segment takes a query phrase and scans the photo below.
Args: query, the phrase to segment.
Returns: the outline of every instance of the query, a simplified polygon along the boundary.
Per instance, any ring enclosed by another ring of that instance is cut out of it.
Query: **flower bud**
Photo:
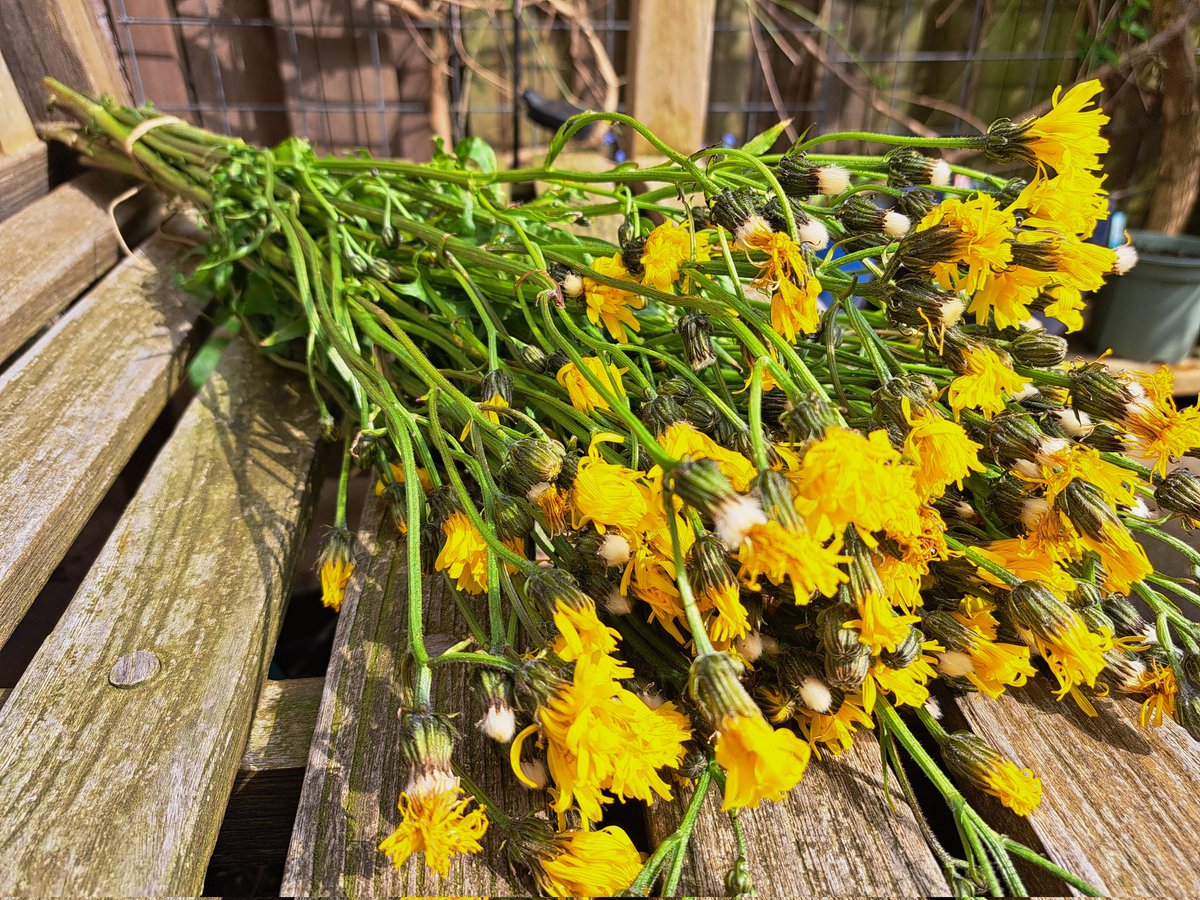
[[[451,760],[455,736],[453,728],[445,717],[427,712],[400,712],[401,734],[399,745],[401,756],[409,764],[409,778],[405,791],[411,796],[432,796],[457,787],[459,782],[452,770]]]
[[[1105,365],[1095,363],[1082,366],[1070,372],[1071,384],[1070,390],[1072,408],[1098,418],[1116,422],[1123,420],[1134,398],[1126,386],[1115,379]]]
[[[1024,333],[1011,342],[1009,349],[1014,359],[1024,365],[1043,368],[1050,368],[1059,364],[1065,359],[1068,351],[1068,342],[1060,336],[1053,335],[1040,329]]]
[[[563,492],[570,491],[573,487],[581,456],[576,452],[566,453],[563,458],[559,474],[554,480],[554,484]]]
[[[443,485],[430,492],[428,499],[430,512],[429,517],[430,523],[440,529],[454,513],[462,510],[462,505],[458,496],[450,486]]]
[[[544,370],[545,374],[552,375],[556,375],[565,366],[571,363],[570,357],[562,349],[557,349],[547,356]]]
[[[928,157],[913,148],[897,148],[886,154],[885,159],[889,173],[888,180],[889,186],[901,188],[926,185],[937,187],[943,187],[949,184],[951,173],[949,165],[945,160]]]
[[[495,526],[498,534],[502,539],[523,538],[532,533],[535,523],[532,511],[526,500],[507,494],[501,494],[496,497],[495,504]]]
[[[998,162],[1006,162],[1016,159],[1034,166],[1038,161],[1024,138],[1030,123],[1015,123],[1010,118],[1004,117],[993,122],[982,137],[982,148],[988,157]]]
[[[1001,464],[1010,465],[1017,460],[1035,460],[1041,451],[1046,436],[1032,417],[1022,413],[1006,413],[997,416],[990,426],[987,437],[987,447]]]
[[[748,900],[757,896],[747,860],[742,856],[738,856],[724,877],[725,896],[738,900]]]
[[[1038,497],[1022,480],[1012,477],[1003,477],[991,482],[991,490],[985,500],[988,513],[1007,526],[1028,526],[1036,513],[1048,511],[1050,506]],[[1040,506],[1032,505],[1040,499]]]
[[[683,412],[687,419],[696,429],[710,434],[723,420],[721,413],[711,402],[702,397],[692,396],[686,400],[683,406]]]
[[[512,443],[500,472],[503,483],[514,493],[527,497],[534,484],[554,482],[561,470],[565,451],[560,443],[540,438],[522,438]]]
[[[925,635],[920,629],[911,628],[907,636],[899,643],[894,651],[882,651],[879,658],[891,669],[903,669],[915,662],[922,652],[922,644],[925,640]]]
[[[939,740],[942,757],[949,769],[981,790],[999,798],[1001,802],[1019,815],[1028,815],[1037,807],[1041,799],[1042,785],[1029,769],[1019,769],[983,739],[969,732],[960,731],[949,734]]]
[[[961,319],[967,303],[957,294],[941,290],[924,279],[916,278],[905,278],[893,284],[887,299],[886,313],[889,323],[896,327],[917,329],[929,327],[940,330],[956,325]]]
[[[797,528],[800,522],[787,479],[782,473],[774,470],[763,470],[755,477],[752,487],[753,494],[757,496],[768,519],[778,522],[789,530]]]
[[[711,724],[718,727],[728,716],[752,716],[761,715],[760,711],[745,689],[740,680],[744,667],[729,654],[722,652],[714,652],[696,656],[689,673],[689,694]]]
[[[521,659],[517,664],[512,674],[513,696],[519,709],[531,715],[535,714],[539,707],[546,707],[551,697],[570,684],[570,670],[554,657],[535,656]]]
[[[896,254],[897,262],[907,268],[920,271],[928,270],[934,265],[951,261],[958,255],[958,247],[961,236],[957,232],[944,225],[940,224],[931,228],[911,232],[903,238]]]
[[[1113,527],[1122,528],[1121,523],[1108,504],[1104,494],[1097,486],[1076,477],[1059,494],[1055,500],[1055,505],[1058,510],[1065,514],[1077,531],[1099,541],[1107,540],[1106,528]]]
[[[1183,653],[1181,660],[1180,667],[1189,684],[1200,690],[1200,653],[1187,651]]]
[[[527,600],[538,607],[545,615],[552,616],[560,605],[577,610],[594,604],[591,598],[581,590],[575,578],[567,571],[554,567],[543,567],[531,574],[526,580],[523,591]]]
[[[1081,437],[1081,442],[1097,451],[1121,453],[1125,451],[1127,447],[1126,431],[1108,422],[1098,422],[1091,425],[1087,433]]]
[[[520,362],[523,367],[528,370],[540,374],[546,372],[546,368],[548,357],[542,349],[532,344],[527,344],[521,347],[520,354]]]
[[[642,403],[640,409],[640,418],[650,429],[656,435],[660,435],[671,425],[686,420],[686,415],[683,408],[671,397],[659,394],[655,394]]]
[[[906,215],[914,222],[918,222],[937,206],[939,202],[939,196],[930,190],[920,188],[903,191],[902,195],[896,199],[896,209]]]
[[[501,398],[505,405],[511,405],[513,397],[513,380],[507,371],[500,369],[488,371],[482,378],[479,397],[485,404],[497,397]]]
[[[823,652],[823,663],[826,679],[831,686],[847,691],[857,690],[863,683],[869,671],[871,663],[871,649],[862,643],[858,629],[847,628],[844,623],[859,618],[858,609],[849,603],[835,602],[822,610],[817,617],[819,641]]]
[[[712,222],[728,230],[734,237],[736,243],[745,244],[755,236],[769,236],[771,232],[770,227],[759,211],[759,204],[756,195],[748,189],[737,191],[726,189],[711,200],[710,213]]]
[[[797,243],[809,245],[814,250],[824,249],[829,244],[829,234],[827,228],[821,221],[811,218],[796,199],[789,197],[788,202],[796,228]],[[787,220],[778,196],[772,196],[763,208],[763,216],[774,232],[787,233]]]
[[[584,289],[584,282],[579,274],[567,266],[556,263],[551,265],[549,273],[557,283],[563,295],[568,298],[575,299],[583,295]]]
[[[1001,188],[991,193],[996,200],[998,206],[1003,207],[1011,206],[1028,185],[1028,180],[1019,177],[1015,177],[1006,182]]]
[[[712,535],[705,535],[696,539],[687,555],[686,566],[687,575],[697,598],[715,597],[738,586],[737,580],[728,563],[725,546],[718,538]]]
[[[1052,642],[1079,621],[1077,614],[1061,600],[1043,583],[1028,579],[1015,586],[1007,595],[1006,606],[1014,623],[1041,639]]]
[[[512,705],[512,685],[508,677],[502,673],[487,669],[479,669],[477,687],[485,709],[483,718],[476,725],[484,735],[500,744],[509,744],[515,733],[515,715]]]
[[[717,361],[711,337],[713,326],[708,316],[702,313],[689,313],[681,318],[675,329],[682,337],[685,360],[694,371],[701,371]]]
[[[857,194],[848,198],[837,211],[838,218],[850,233],[884,233],[888,238],[896,239],[906,234],[911,229],[911,220],[902,213],[888,209],[884,209],[862,195]]]
[[[842,193],[849,185],[849,173],[843,168],[836,166],[818,166],[809,161],[803,153],[797,153],[784,156],[776,166],[775,174],[785,192],[791,197],[804,198],[815,194],[832,195]]]
[[[648,238],[639,235],[622,242],[621,249],[622,261],[627,271],[632,275],[640,277],[644,271],[642,260]]]
[[[906,401],[910,412],[927,409],[930,403],[937,395],[936,385],[927,375],[905,373],[888,379],[871,396],[876,411],[881,414],[881,418],[896,424],[908,425],[905,410]]]
[[[1163,510],[1183,516],[1191,525],[1200,524],[1200,477],[1185,469],[1179,468],[1171,471],[1155,485],[1154,498],[1159,507]]]
[[[329,529],[322,543],[317,562],[322,589],[322,599],[323,605],[336,611],[340,610],[349,580],[355,570],[355,563],[353,558],[354,536],[343,526],[336,526]]]
[[[1143,635],[1147,627],[1147,623],[1133,603],[1127,597],[1119,595],[1113,595],[1104,598],[1101,602],[1103,609],[1114,626],[1114,634],[1121,636]]]
[[[814,393],[801,398],[781,417],[781,422],[791,439],[796,443],[822,438],[829,428],[837,424],[838,419],[836,410],[823,398]]]
[[[691,397],[693,393],[693,387],[686,379],[677,376],[665,380],[658,384],[658,391],[661,395],[671,397],[681,404]]]

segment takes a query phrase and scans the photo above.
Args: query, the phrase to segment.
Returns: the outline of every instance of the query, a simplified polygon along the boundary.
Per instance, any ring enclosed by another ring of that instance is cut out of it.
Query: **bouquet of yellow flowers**
[[[1155,573],[1138,538],[1162,541],[1200,568],[1200,554],[1159,529],[1167,517],[1200,521],[1200,479],[1169,463],[1200,448],[1200,411],[1175,408],[1170,375],[1115,374],[1099,363],[1066,364],[1067,342],[1037,325],[1036,313],[1078,330],[1085,294],[1134,263],[1134,251],[1085,242],[1107,210],[1097,81],[1056,93],[1051,111],[1028,122],[997,121],[982,135],[934,139],[851,132],[809,137],[775,156],[776,129],[738,149],[714,147],[683,156],[626,115],[586,113],[566,124],[540,167],[500,171],[489,146],[472,139],[422,165],[366,157],[319,158],[297,138],[268,150],[50,83],[55,102],[82,123],[53,131],[99,164],[149,181],[196,206],[209,236],[195,275],[266,354],[306,374],[330,438],[343,441],[341,497],[320,561],[325,604],[338,609],[359,553],[345,519],[347,477],[355,466],[373,472],[407,554],[408,641],[402,716],[409,775],[395,831],[378,845],[398,866],[415,853],[444,876],[454,855],[479,852],[487,828],[499,829],[548,895],[674,892],[697,811],[711,790],[729,812],[780,799],[800,784],[813,755],[840,752],[871,728],[909,801],[904,756],[943,794],[963,840],[962,857],[938,853],[956,892],[1021,892],[1014,854],[1088,892],[1087,883],[987,824],[955,785],[973,785],[1024,816],[1040,803],[1039,777],[968,731],[946,732],[932,709],[930,687],[997,697],[1035,677],[1053,679],[1059,698],[1096,714],[1089,697],[1114,691],[1142,696],[1142,726],[1170,717],[1200,738],[1200,635],[1176,604],[1200,602],[1187,584]],[[544,813],[519,818],[500,809],[451,763],[466,698],[432,695],[433,668],[470,666],[480,686],[479,728],[508,749],[515,777],[545,798]],[[571,134],[599,118],[643,134],[664,161],[589,174],[554,165]],[[598,827],[612,801],[669,798],[678,789],[692,793],[681,827],[644,860],[620,827]],[[437,577],[451,584],[470,631],[450,650],[432,655],[423,639],[424,584]],[[942,160],[947,147],[1029,167],[1012,181]],[[821,145],[851,139],[887,149],[882,155],[821,154]],[[619,218],[614,241],[578,235],[568,225]],[[542,192],[516,205],[505,191],[536,182]]]

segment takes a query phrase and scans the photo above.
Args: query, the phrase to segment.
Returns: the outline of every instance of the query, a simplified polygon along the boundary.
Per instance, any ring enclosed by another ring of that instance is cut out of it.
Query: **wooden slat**
[[[343,604],[282,887],[283,896],[343,896],[352,897],[445,895],[500,896],[531,894],[533,885],[513,880],[504,864],[498,830],[490,828],[482,853],[453,860],[447,880],[440,879],[415,857],[396,872],[376,847],[398,824],[396,801],[408,774],[398,750],[401,659],[405,653],[406,589],[403,545],[381,502],[372,497],[364,511],[359,535],[359,564]],[[534,798],[507,772],[507,749],[486,741],[472,725],[481,714],[462,667],[444,666],[434,673],[433,696],[437,710],[458,713],[463,767],[499,807],[509,812],[527,810]],[[443,581],[433,581],[425,608],[427,643],[433,653],[458,640],[467,630]]]
[[[1191,895],[1197,883],[1195,839],[1200,832],[1200,746],[1171,721],[1156,729],[1139,729],[1136,703],[1125,697],[1098,702],[1099,717],[1087,718],[1072,701],[1056,702],[1044,675],[995,702],[973,694],[958,702],[971,728],[1003,753],[1034,770],[1043,781],[1043,801],[1028,821],[1051,859],[1084,878],[1106,895]]]
[[[19,148],[36,141],[37,137],[31,121],[17,90],[10,71],[1,53],[0,55],[0,154],[8,154]]]
[[[0,30],[0,49],[8,63],[18,92],[32,118],[36,120],[43,117],[46,95],[42,82],[43,76],[50,75],[78,90],[107,94],[123,101],[129,96],[116,59],[115,52],[90,0],[37,0],[33,2],[13,2],[9,0],[4,5],[3,26]]]
[[[151,229],[158,206],[157,194],[147,188],[115,208],[116,225],[106,211],[107,204],[128,187],[129,183],[106,173],[92,172],[54,190],[0,225],[0,308],[0,362],[9,356],[118,261],[121,251],[114,228],[120,225],[130,245],[135,245]]]
[[[271,656],[293,570],[300,556],[311,503],[318,415],[304,387],[239,342],[230,347],[216,372],[182,419],[55,631],[39,651],[1,712],[0,716],[0,894],[144,896],[198,893],[246,742],[258,694]],[[119,689],[119,661],[138,651],[153,654],[161,668],[148,679]]]
[[[666,144],[688,154],[703,146],[713,36],[715,0],[631,0],[628,67],[628,91],[630,112],[645,123]],[[648,153],[653,149],[639,136],[634,136],[634,153]]]
[[[309,749],[324,685],[324,677],[314,677],[277,681],[272,680],[265,683],[259,697],[250,734],[240,767],[244,773],[289,768],[304,768],[307,763]]]
[[[51,189],[52,174],[47,147],[40,142],[34,142],[0,158],[0,221],[7,219],[35,199],[44,195]]]
[[[183,376],[202,304],[175,283],[185,247],[161,237],[150,240],[104,278],[0,377],[0,504],[6,535],[0,546],[0,643],[6,640]]]
[[[946,895],[946,881],[893,781],[889,794],[894,812],[884,794],[878,747],[870,735],[861,735],[849,751],[812,760],[800,785],[783,802],[765,803],[740,815],[752,853],[748,856],[752,878],[760,897]],[[736,858],[736,844],[728,816],[720,812],[720,790],[714,787],[697,821],[680,885],[681,895],[725,896],[724,878]],[[648,817],[650,837],[655,846],[676,829],[691,793],[679,791],[673,801],[653,806]]]

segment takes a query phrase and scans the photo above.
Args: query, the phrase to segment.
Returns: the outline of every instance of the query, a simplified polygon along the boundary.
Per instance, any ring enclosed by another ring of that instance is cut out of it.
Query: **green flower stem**
[[[1122,517],[1122,521],[1129,530],[1150,536],[1179,553],[1194,567],[1198,577],[1200,577],[1200,553],[1184,542],[1157,527],[1135,517]]]
[[[334,528],[345,529],[347,520],[346,511],[348,496],[348,486],[351,467],[353,460],[350,452],[352,440],[352,436],[348,433],[344,439],[335,512]]]
[[[977,566],[987,571],[1001,580],[1006,584],[1014,587],[1023,583],[1021,579],[1001,566],[983,556],[975,548],[966,546],[948,534],[945,539],[949,548],[962,552],[964,556]]]
[[[517,667],[515,663],[508,659],[493,653],[457,651],[443,653],[429,660],[430,665],[437,665],[456,662],[461,663],[479,665],[508,672],[515,671]]]
[[[763,438],[762,415],[762,388],[763,360],[759,359],[755,363],[751,372],[749,404],[749,424],[751,445],[755,466],[761,471],[765,471],[769,466]]]
[[[859,131],[846,131],[819,135],[793,147],[791,153],[803,152],[814,146],[824,143],[830,143],[840,141],[858,141],[866,143],[878,143],[896,146],[911,146],[921,148],[953,148],[982,149],[983,136],[934,138],[901,136]]]
[[[675,896],[692,834],[713,780],[716,764],[711,758],[698,779],[687,808],[676,831],[664,840],[646,862],[638,876],[626,890],[627,894],[634,896],[647,896],[669,858],[670,868],[663,884],[662,896]]]

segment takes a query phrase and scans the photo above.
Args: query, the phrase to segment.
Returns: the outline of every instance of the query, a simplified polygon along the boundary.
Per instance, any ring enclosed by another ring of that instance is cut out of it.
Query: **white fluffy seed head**
[[[629,560],[631,556],[631,548],[628,540],[621,534],[614,532],[607,532],[596,551],[600,559],[609,567],[624,566]]]
[[[1036,386],[1027,382],[1024,387],[1012,395],[1012,399],[1018,402],[1022,400],[1030,398],[1038,393]]]
[[[761,634],[755,631],[751,631],[734,642],[734,648],[742,658],[751,663],[756,662],[763,654],[763,642]]]
[[[1113,268],[1113,272],[1118,275],[1123,275],[1130,271],[1137,263],[1139,258],[1136,248],[1131,244],[1124,244],[1115,249],[1116,257]]]
[[[966,301],[956,294],[953,298],[945,301],[942,306],[942,322],[947,328],[957,324],[961,319],[966,307]]]
[[[1034,461],[1023,458],[1017,458],[1011,465],[1011,469],[1013,473],[1029,479],[1035,479],[1041,477],[1041,470],[1038,464]]]
[[[806,222],[797,224],[797,236],[801,244],[808,244],[815,250],[825,249],[829,242],[829,234],[825,225],[816,219],[810,219]]]
[[[551,485],[549,482],[535,482],[528,490],[525,497],[531,502],[536,502],[550,489]]]
[[[632,610],[632,604],[630,598],[614,588],[606,597],[604,601],[604,605],[607,611],[612,615],[621,616],[628,615]]]
[[[410,776],[404,791],[412,797],[423,797],[434,796],[458,788],[460,784],[459,779],[452,772],[440,769],[425,769]]]
[[[500,744],[507,744],[513,739],[516,724],[514,710],[506,703],[494,703],[489,706],[482,719],[477,723],[481,732],[490,739]]]
[[[1085,412],[1064,408],[1051,411],[1059,426],[1074,438],[1081,438],[1093,431],[1094,425],[1089,415]]]
[[[961,651],[947,651],[939,656],[938,667],[939,672],[948,677],[963,677],[974,672],[975,668],[969,656]]]
[[[1051,513],[1051,506],[1044,498],[1032,497],[1023,501],[1021,505],[1020,519],[1024,527],[1028,530],[1033,531],[1047,514]]]
[[[762,653],[766,656],[772,656],[780,653],[780,645],[777,639],[770,635],[760,633],[759,637],[762,645]]]
[[[742,248],[746,248],[751,246],[755,237],[766,237],[772,234],[772,230],[767,222],[757,214],[753,214],[734,231],[735,244]]]
[[[883,222],[883,231],[885,235],[891,238],[899,238],[907,234],[911,228],[912,223],[909,217],[893,210],[884,213]]]
[[[564,276],[561,283],[561,288],[564,295],[573,298],[578,298],[584,291],[584,284],[583,279],[577,274],[572,272]]]
[[[549,779],[548,773],[545,765],[540,759],[521,759],[520,764],[522,773],[528,781],[537,785],[539,789],[543,789],[547,786]]]
[[[655,710],[661,707],[665,701],[662,695],[655,689],[651,687],[647,687],[640,691],[636,694],[649,709]]]
[[[729,550],[734,551],[740,548],[745,539],[755,525],[765,524],[767,520],[761,505],[757,499],[747,495],[738,495],[721,504],[713,513],[714,525],[717,534]]]
[[[827,684],[822,680],[812,676],[803,678],[798,689],[799,696],[806,708],[814,712],[824,714],[828,712],[832,706],[833,700],[832,692]]]
[[[950,182],[952,174],[949,164],[944,160],[938,159],[932,165],[929,178],[930,185],[936,187],[942,187],[948,185]]]
[[[930,694],[924,705],[925,710],[936,720],[940,720],[942,716],[942,711],[938,699]]]
[[[816,170],[818,193],[828,196],[842,193],[849,187],[850,176],[847,170],[839,166],[823,166]]]

